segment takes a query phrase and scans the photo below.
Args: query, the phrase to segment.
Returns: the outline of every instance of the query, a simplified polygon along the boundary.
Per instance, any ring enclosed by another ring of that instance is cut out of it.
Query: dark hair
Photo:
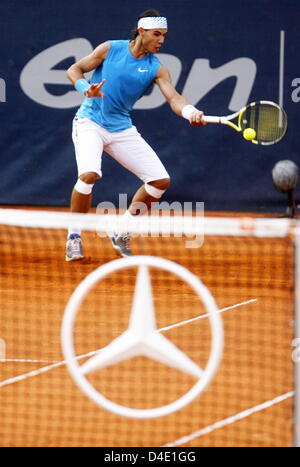
[[[151,17],[159,17],[163,16],[158,10],[154,9],[149,9],[145,11],[138,16],[138,20],[142,19],[140,18]],[[135,27],[132,31],[132,35],[131,40],[135,40],[138,35],[138,29]]]

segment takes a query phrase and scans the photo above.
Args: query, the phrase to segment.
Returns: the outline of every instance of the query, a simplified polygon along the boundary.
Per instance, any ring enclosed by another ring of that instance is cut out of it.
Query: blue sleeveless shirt
[[[102,89],[105,96],[104,98],[85,98],[76,115],[81,118],[87,118],[93,121],[109,131],[114,132],[121,131],[132,127],[132,121],[130,117],[130,112],[137,100],[145,94],[155,78],[161,64],[157,57],[150,53],[140,59],[133,57],[129,48],[130,40],[119,40],[115,41],[110,41],[110,48],[106,58],[100,66],[96,68],[92,76],[91,83],[100,83],[104,78],[106,81]]]

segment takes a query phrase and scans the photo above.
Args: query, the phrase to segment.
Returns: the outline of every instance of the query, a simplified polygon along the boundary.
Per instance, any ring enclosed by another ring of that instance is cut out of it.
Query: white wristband
[[[193,105],[189,104],[185,106],[184,106],[182,110],[182,115],[184,119],[190,120],[191,115],[197,110]]]

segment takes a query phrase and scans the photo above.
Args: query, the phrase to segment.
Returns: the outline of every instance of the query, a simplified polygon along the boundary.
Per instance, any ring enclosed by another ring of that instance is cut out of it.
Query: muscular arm
[[[170,75],[167,69],[163,66],[161,66],[158,71],[155,82],[159,87],[162,93],[169,104],[174,113],[175,113],[179,116],[182,116],[182,110],[185,106],[190,105],[190,102],[183,96],[178,93],[172,84]],[[195,126],[199,125],[200,126],[204,125],[203,119],[203,112],[199,110],[195,110],[190,119],[190,123]]]
[[[89,55],[83,58],[71,66],[67,71],[67,78],[71,81],[73,85],[80,79],[84,78],[84,74],[97,68],[105,59],[108,53],[110,46],[110,42],[106,42],[101,44]],[[91,85],[90,89],[86,93],[87,97],[104,97],[103,93],[101,91],[104,81],[100,83]]]

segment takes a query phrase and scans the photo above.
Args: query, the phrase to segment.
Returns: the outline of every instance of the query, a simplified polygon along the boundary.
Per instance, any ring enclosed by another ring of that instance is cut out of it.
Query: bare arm
[[[73,85],[79,80],[84,78],[84,74],[97,68],[105,59],[108,53],[110,46],[110,42],[106,42],[101,44],[89,55],[83,58],[71,66],[67,71],[67,78],[71,81]],[[105,84],[103,80],[100,84],[92,84],[90,88],[86,93],[86,97],[104,97],[104,95],[101,91],[102,86]]]
[[[169,104],[174,113],[182,117],[182,110],[185,106],[190,105],[190,102],[183,96],[178,93],[172,84],[170,75],[166,67],[162,66],[158,69],[158,73],[155,82],[159,87],[162,93]],[[189,120],[193,126],[201,126],[205,124],[203,120],[204,115],[202,111],[195,109]]]

